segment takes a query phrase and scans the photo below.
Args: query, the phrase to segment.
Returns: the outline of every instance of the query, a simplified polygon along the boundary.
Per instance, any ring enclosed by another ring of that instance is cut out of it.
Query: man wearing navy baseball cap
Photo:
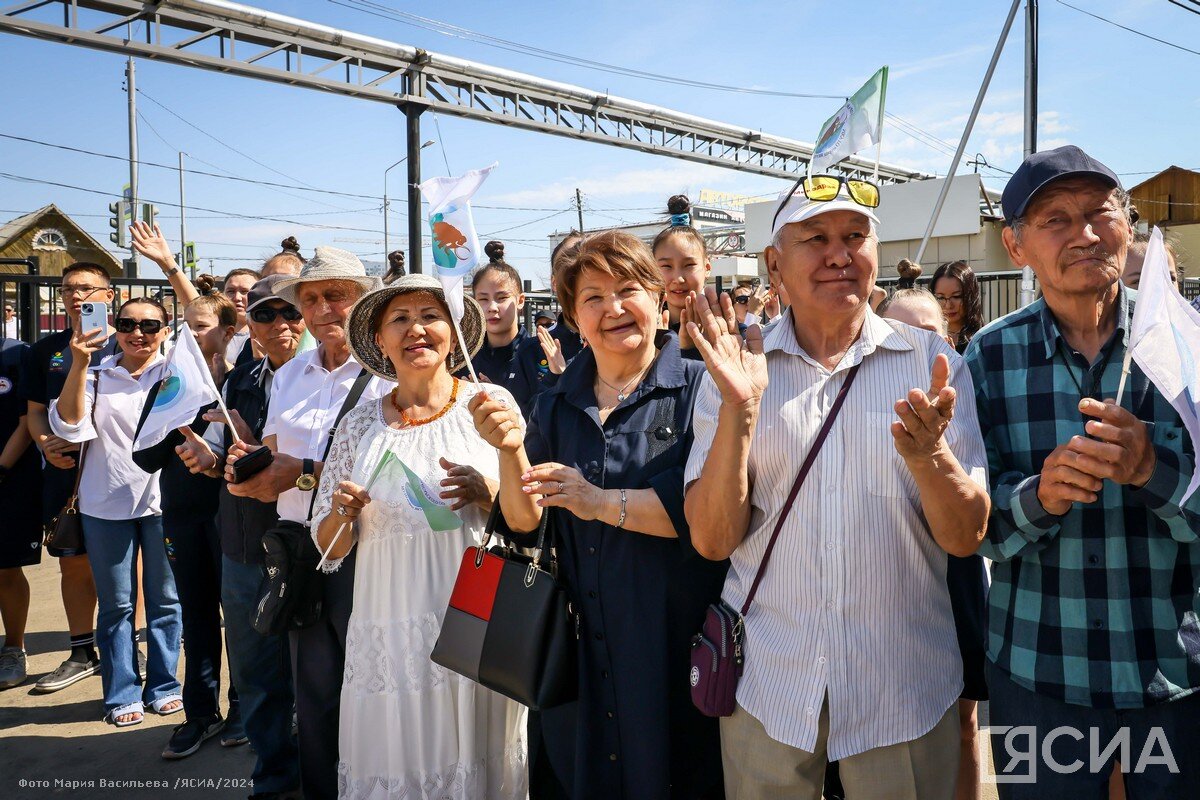
[[[1200,494],[1181,502],[1195,467],[1194,448],[1177,413],[1135,364],[1117,403],[1136,293],[1119,282],[1133,234],[1129,200],[1115,172],[1077,147],[1067,146],[1029,156],[1003,190],[1004,243],[1013,266],[1034,269],[1043,297],[981,330],[965,353],[974,381],[979,420],[988,452],[993,507],[981,553],[995,562],[989,603],[988,670],[991,726],[999,732],[1028,725],[1034,737],[1020,746],[1011,737],[993,736],[996,770],[1015,765],[999,784],[1000,798],[1101,797],[1118,761],[1131,797],[1152,798],[1195,796],[1200,779],[1200,619]]]

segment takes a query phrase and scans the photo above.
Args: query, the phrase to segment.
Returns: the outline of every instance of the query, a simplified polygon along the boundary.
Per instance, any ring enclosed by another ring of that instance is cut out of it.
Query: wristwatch
[[[317,481],[315,475],[315,468],[313,459],[304,459],[302,463],[302,471],[295,482],[295,487],[302,491],[311,491],[316,487]]]

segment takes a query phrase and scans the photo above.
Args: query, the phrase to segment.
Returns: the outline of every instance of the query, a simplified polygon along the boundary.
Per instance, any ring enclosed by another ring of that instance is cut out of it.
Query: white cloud
[[[985,44],[977,44],[953,52],[936,55],[892,66],[889,70],[889,80],[901,79],[937,68],[962,59],[991,49],[991,45]]]

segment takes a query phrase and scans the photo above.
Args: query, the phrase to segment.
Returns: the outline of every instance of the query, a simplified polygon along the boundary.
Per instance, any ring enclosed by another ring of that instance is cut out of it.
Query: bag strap
[[[810,470],[826,439],[862,364],[861,361],[850,369],[819,432],[805,460],[802,465],[782,508],[753,582],[741,610],[741,615],[745,616],[753,601],[772,554],[776,542],[786,519]]]
[[[84,463],[84,458],[88,449],[88,442],[84,442],[81,446],[71,498],[72,503],[77,509],[79,492]],[[93,384],[93,402],[90,411],[90,416],[93,428],[95,430],[95,421],[96,407],[98,400],[98,388],[100,380],[100,371],[97,370]]]
[[[336,433],[341,422],[345,415],[357,405],[366,387],[372,376],[365,368],[361,368],[338,412],[333,425],[329,431],[320,461],[324,462],[328,457]],[[309,508],[305,524],[306,528],[310,524],[315,507],[318,492],[315,486],[311,493]]]

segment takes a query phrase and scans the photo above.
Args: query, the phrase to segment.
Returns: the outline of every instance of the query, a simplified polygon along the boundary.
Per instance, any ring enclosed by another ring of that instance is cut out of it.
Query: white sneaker
[[[16,687],[23,683],[27,678],[27,663],[26,654],[23,649],[15,647],[4,647],[0,652],[0,690]]]

